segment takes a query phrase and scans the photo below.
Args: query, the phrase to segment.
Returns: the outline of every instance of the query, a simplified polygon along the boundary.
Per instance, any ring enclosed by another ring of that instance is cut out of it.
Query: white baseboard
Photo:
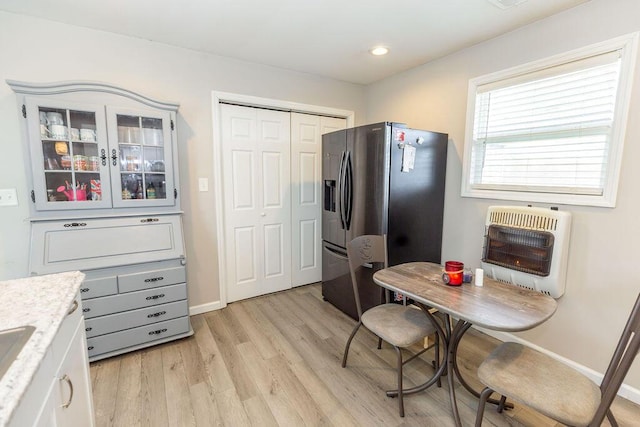
[[[211,311],[218,310],[225,307],[220,301],[215,301],[213,302],[189,307],[189,315],[191,316]]]
[[[508,333],[489,330],[477,327],[474,328],[503,342],[511,341],[512,342],[517,342],[532,348],[545,354],[570,366],[585,375],[597,384],[600,384],[604,375],[578,363],[531,343],[517,336]],[[637,404],[640,404],[640,390],[637,389],[623,383],[618,392],[618,396],[622,397]]]

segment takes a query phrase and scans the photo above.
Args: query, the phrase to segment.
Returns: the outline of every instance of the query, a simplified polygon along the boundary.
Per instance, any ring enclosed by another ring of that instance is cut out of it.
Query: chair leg
[[[403,390],[403,370],[402,353],[400,348],[394,345],[397,355],[397,373],[398,377],[397,381],[398,393],[399,413],[400,417],[404,417]]]
[[[618,425],[617,421],[614,416],[611,410],[609,409],[607,409],[606,414],[606,416],[610,423],[612,427],[618,427]]]
[[[435,346],[434,350],[435,356],[435,365],[434,367],[436,372],[437,372],[440,366],[440,339],[438,334],[436,332],[435,337]],[[440,377],[438,377],[437,382],[437,387],[441,389],[441,381]]]
[[[346,367],[347,358],[350,345],[355,335],[362,323],[363,322],[359,321],[354,328],[346,344],[342,362],[342,368]]]
[[[506,403],[506,396],[502,395],[500,399],[499,404],[497,410],[498,413],[502,413],[504,411]]]
[[[494,391],[487,386],[480,395],[477,412],[475,427],[481,427],[486,403],[489,397]]]

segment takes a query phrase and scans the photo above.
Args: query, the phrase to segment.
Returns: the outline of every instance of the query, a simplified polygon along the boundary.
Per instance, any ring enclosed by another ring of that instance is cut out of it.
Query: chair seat
[[[586,426],[592,420],[601,400],[601,392],[598,385],[565,364],[537,351],[517,343],[509,342],[500,344],[478,368],[478,377],[483,383],[496,392],[507,396],[515,401],[530,407],[564,424],[576,426]]]
[[[383,304],[374,307],[368,310],[363,314],[361,319],[364,326],[379,337],[390,344],[399,347],[407,347],[414,343],[435,332],[435,328],[429,319],[421,310],[410,307],[397,304]]]

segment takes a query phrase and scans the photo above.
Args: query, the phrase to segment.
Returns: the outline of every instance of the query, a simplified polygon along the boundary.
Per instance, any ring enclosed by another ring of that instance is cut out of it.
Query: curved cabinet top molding
[[[107,93],[126,97],[154,108],[170,111],[177,111],[179,104],[174,102],[168,102],[153,99],[133,91],[110,84],[101,82],[87,81],[75,81],[61,82],[39,83],[26,82],[6,79],[6,82],[12,89],[16,93],[28,95],[51,95],[75,92],[96,92]]]

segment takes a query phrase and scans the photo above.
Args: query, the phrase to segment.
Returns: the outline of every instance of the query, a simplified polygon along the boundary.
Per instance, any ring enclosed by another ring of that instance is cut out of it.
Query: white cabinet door
[[[111,198],[109,184],[108,145],[103,106],[57,102],[47,99],[28,96],[25,101],[34,184],[34,198],[36,209],[45,211],[50,210],[111,208]]]
[[[172,119],[170,113],[159,111],[127,110],[107,106],[107,113],[111,175],[113,207],[156,206],[175,206],[174,183],[172,164]]]
[[[292,204],[292,285],[297,286],[317,282],[322,279],[321,244],[321,201],[322,187],[321,158],[322,153],[321,140],[322,134],[346,128],[346,119],[317,116],[307,114],[291,113],[291,182]]]
[[[228,278],[227,289],[227,298],[229,302],[290,288],[291,284],[291,205],[290,182],[290,114],[285,112],[227,105],[221,105],[225,222],[226,264]]]
[[[89,369],[84,326],[84,322],[80,321],[75,331],[73,338],[58,372],[54,393],[58,393],[59,399],[56,403],[55,417],[58,426],[85,426],[89,427],[94,425],[94,421]]]

